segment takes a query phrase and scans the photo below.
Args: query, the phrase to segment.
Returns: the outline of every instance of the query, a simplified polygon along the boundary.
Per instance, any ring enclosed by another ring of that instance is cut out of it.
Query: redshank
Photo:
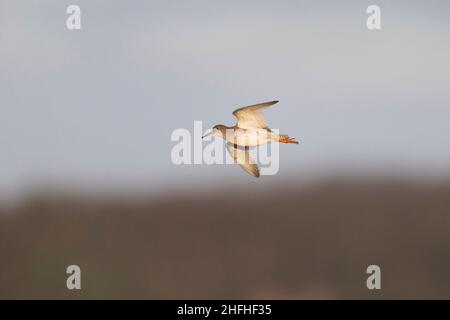
[[[294,138],[289,137],[287,134],[278,134],[274,132],[269,128],[267,123],[262,114],[263,110],[279,102],[277,101],[270,101],[236,109],[233,114],[237,119],[237,124],[230,127],[220,124],[213,127],[211,131],[202,137],[203,138],[211,135],[220,137],[227,141],[226,145],[229,152],[232,157],[246,172],[255,177],[260,177],[259,169],[257,164],[250,154],[250,148],[273,142],[292,144],[300,143]]]

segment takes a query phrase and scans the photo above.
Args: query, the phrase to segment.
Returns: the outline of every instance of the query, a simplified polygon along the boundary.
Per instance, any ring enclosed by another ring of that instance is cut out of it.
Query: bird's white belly
[[[236,129],[231,135],[227,133],[225,140],[241,146],[257,146],[269,143],[272,141],[272,133],[264,129],[257,130],[249,129]]]

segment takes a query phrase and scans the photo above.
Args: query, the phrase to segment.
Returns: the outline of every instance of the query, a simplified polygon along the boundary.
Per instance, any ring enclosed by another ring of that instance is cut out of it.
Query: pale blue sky
[[[0,194],[14,194],[34,185],[62,182],[108,188],[115,185],[124,189],[145,185],[161,191],[171,185],[188,188],[195,184],[213,184],[223,180],[262,184],[269,179],[279,181],[288,178],[331,174],[342,168],[362,172],[374,170],[444,175],[450,174],[450,1],[135,1],[0,1]],[[300,146],[281,146],[281,166],[279,174],[257,182],[234,166],[174,166],[170,160],[170,133],[177,128],[193,129],[193,120],[203,120],[206,127],[217,123],[234,124],[232,112],[236,107],[272,99],[280,99],[280,104],[265,113],[270,125],[303,140]],[[382,31],[368,31],[365,25],[367,5],[379,4],[382,11]],[[66,6],[77,3],[82,9],[82,31],[66,30]]]

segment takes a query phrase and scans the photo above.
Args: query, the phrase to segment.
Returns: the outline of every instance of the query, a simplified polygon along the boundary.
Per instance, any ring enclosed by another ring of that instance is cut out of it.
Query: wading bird
[[[250,154],[250,147],[253,147],[274,142],[290,144],[298,144],[298,141],[290,137],[286,134],[276,134],[270,129],[262,114],[263,110],[279,102],[277,101],[270,101],[236,109],[233,114],[237,119],[237,124],[231,127],[219,124],[214,126],[211,131],[202,137],[202,139],[208,136],[218,136],[227,141],[226,145],[229,152],[232,157],[246,172],[255,177],[259,177],[260,175],[258,166],[252,158]]]

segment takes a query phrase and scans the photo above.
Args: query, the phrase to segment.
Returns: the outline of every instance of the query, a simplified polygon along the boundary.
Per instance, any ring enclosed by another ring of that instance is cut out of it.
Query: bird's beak
[[[208,133],[202,136],[202,139],[204,139],[204,138],[209,136],[213,134],[214,130],[210,130]]]

